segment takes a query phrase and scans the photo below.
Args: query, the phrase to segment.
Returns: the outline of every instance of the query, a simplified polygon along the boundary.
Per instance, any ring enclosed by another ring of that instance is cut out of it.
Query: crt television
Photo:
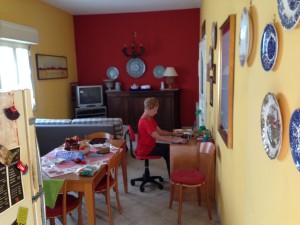
[[[103,93],[103,89],[102,85],[96,85],[92,86],[77,86],[76,89],[76,106],[81,108],[82,107],[98,107],[103,105],[104,104]]]

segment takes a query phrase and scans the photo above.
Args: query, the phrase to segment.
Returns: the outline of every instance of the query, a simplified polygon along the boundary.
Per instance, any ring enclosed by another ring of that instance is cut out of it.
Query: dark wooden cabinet
[[[174,128],[180,128],[180,108],[179,95],[180,91],[176,89],[172,90],[166,90],[162,91],[158,90],[152,91],[106,91],[107,101],[107,117],[117,117],[122,118],[124,125],[130,125],[137,131],[138,122],[140,118],[144,111],[144,100],[148,97],[154,97],[158,99],[159,103],[159,108],[158,113],[155,118],[160,128],[166,130],[171,130]]]

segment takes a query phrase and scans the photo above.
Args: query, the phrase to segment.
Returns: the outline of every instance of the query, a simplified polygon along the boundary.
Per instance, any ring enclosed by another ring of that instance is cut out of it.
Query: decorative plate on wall
[[[240,65],[243,66],[247,60],[250,54],[252,49],[253,33],[253,29],[251,17],[249,16],[248,11],[246,8],[244,8],[241,17],[240,27],[239,40],[239,55]]]
[[[291,151],[294,163],[299,172],[300,172],[300,108],[299,108],[294,111],[290,120],[289,130],[290,146]]]
[[[213,63],[213,48],[214,47],[210,46],[209,51],[209,58],[208,59],[209,69],[212,69]]]
[[[278,46],[278,38],[276,30],[274,25],[272,24],[267,24],[263,32],[261,43],[260,55],[261,59],[262,65],[265,71],[270,71],[274,66],[277,58]]]
[[[270,93],[268,93],[264,98],[261,110],[261,133],[263,145],[267,154],[268,155],[270,159],[275,159],[277,156],[280,150],[282,141],[282,122],[280,109],[276,98],[274,94]]]
[[[162,78],[165,71],[165,67],[164,67],[160,65],[156,66],[155,66],[153,70],[153,73],[156,78]]]
[[[300,16],[300,1],[298,0],[278,0],[278,12],[281,22],[284,28],[289,29],[293,29],[298,23]]]
[[[215,49],[216,49],[217,43],[217,24],[218,23],[214,22],[212,24],[212,34],[211,32],[212,38],[212,48]]]
[[[119,74],[119,72],[117,68],[115,67],[109,67],[107,70],[107,74],[108,78],[114,80],[118,78]]]
[[[137,58],[132,58],[127,62],[126,66],[126,70],[128,74],[132,77],[137,78],[141,77],[144,74],[145,70],[145,65],[143,61],[141,59]]]

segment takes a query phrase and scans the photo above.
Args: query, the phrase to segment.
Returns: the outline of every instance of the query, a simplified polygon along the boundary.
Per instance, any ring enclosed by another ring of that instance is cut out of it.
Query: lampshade
[[[165,70],[164,74],[162,75],[165,77],[174,77],[178,76],[178,75],[174,67],[167,67]]]

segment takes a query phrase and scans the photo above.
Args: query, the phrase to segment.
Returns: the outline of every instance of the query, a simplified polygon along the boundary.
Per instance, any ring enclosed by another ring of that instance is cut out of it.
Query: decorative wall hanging
[[[268,155],[270,159],[275,159],[277,156],[280,150],[282,141],[282,122],[280,108],[276,98],[274,94],[268,92],[263,101],[263,102],[261,110],[261,133],[263,145],[267,154]]]
[[[115,67],[109,67],[107,70],[107,77],[112,80],[114,80],[118,78],[119,74],[119,72],[117,68]]]
[[[247,8],[244,8],[242,12],[240,25],[239,42],[239,55],[240,65],[243,67],[251,53],[252,48],[253,36],[253,27],[251,17],[249,16]]]
[[[289,131],[290,147],[294,163],[299,172],[300,172],[300,108],[299,108],[294,111],[290,120]]]
[[[225,22],[224,22],[220,28],[220,57],[220,69],[221,67],[220,76],[220,83],[219,87],[220,99],[220,103],[219,101],[220,108],[218,116],[218,130],[228,149],[233,147],[233,107],[234,77],[234,61],[235,43],[236,15],[229,15]]]
[[[128,74],[132,77],[137,78],[141,77],[145,72],[146,67],[144,62],[141,59],[137,58],[132,58],[127,62],[126,66],[126,70]]]
[[[262,37],[261,41],[260,56],[262,65],[265,71],[269,71],[272,70],[276,62],[278,49],[278,38],[275,26],[270,23],[265,26]]]
[[[163,78],[163,75],[165,71],[165,67],[164,67],[160,65],[156,66],[155,66],[153,70],[153,73],[156,78]]]
[[[46,55],[36,54],[36,59],[37,69],[38,79],[40,80],[49,79],[66,78],[68,77],[67,64],[67,58],[63,56],[56,56]]]
[[[300,1],[298,0],[277,0],[278,4],[278,12],[281,22],[282,26],[287,29],[291,29],[295,28],[299,21],[300,15]]]
[[[217,24],[218,23],[214,22],[212,24],[212,34],[211,32],[212,38],[212,48],[215,49],[216,49],[217,43]]]
[[[133,34],[133,38],[132,43],[131,43],[129,48],[128,49],[126,43],[122,49],[123,54],[127,57],[136,58],[141,56],[145,53],[145,49],[141,43],[139,46],[136,46],[135,40],[137,35],[137,34],[135,31]]]
[[[210,104],[213,108],[213,81],[214,79],[211,75],[210,80]]]

